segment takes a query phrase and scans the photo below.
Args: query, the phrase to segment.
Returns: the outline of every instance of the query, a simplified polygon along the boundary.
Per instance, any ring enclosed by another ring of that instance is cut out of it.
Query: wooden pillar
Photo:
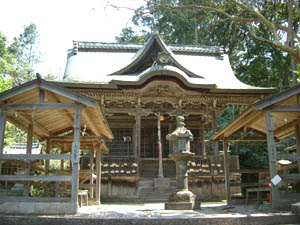
[[[230,180],[230,176],[229,165],[228,148],[228,143],[224,141],[223,143],[224,157],[224,167],[225,181],[226,195],[227,205],[230,205],[231,203],[231,197]]]
[[[32,154],[32,147],[33,129],[33,125],[31,124],[29,124],[27,132],[27,139],[26,150],[26,154]],[[30,174],[31,168],[31,161],[29,160],[27,160],[25,172],[25,176],[29,176]],[[24,187],[24,196],[28,196],[30,191],[30,182],[26,182],[26,185]]]
[[[0,112],[0,176],[2,173],[2,158],[4,146],[5,131],[6,123],[6,111],[2,110]]]
[[[51,146],[51,144],[50,139],[47,139],[46,142],[46,154],[50,154]],[[45,163],[46,174],[50,173],[49,172],[50,161],[48,158]]]
[[[101,204],[100,200],[101,190],[101,149],[97,149],[96,154],[96,177],[97,175],[96,182],[96,204],[99,205]]]
[[[214,110],[212,113],[212,129],[215,134],[217,131],[217,120],[216,113]],[[218,155],[219,142],[217,141],[215,142],[214,143],[214,152],[215,156],[219,156]]]
[[[137,172],[137,176],[140,176],[141,172],[141,109],[137,109],[135,119],[136,117],[135,132],[135,142],[134,140],[136,156],[136,161],[138,165]]]
[[[269,159],[270,179],[277,175],[277,165],[276,160],[277,162],[276,151],[276,147],[274,137],[274,129],[273,122],[272,113],[271,111],[267,111],[266,114],[267,137],[268,151]],[[277,208],[279,203],[280,196],[279,194],[278,187],[272,184],[271,191],[271,196],[272,208]]]
[[[94,149],[91,149],[90,152],[90,173],[91,171],[90,178],[90,184],[91,186],[89,190],[90,198],[94,198],[94,196],[93,189],[94,191],[93,184],[93,179],[94,163]]]
[[[198,141],[197,145],[198,144],[197,148],[198,150],[198,155],[202,155],[202,156],[206,154],[204,151],[205,149],[203,147],[204,139],[203,124],[202,122],[199,128],[199,133],[198,137],[199,136],[197,140]]]
[[[169,134],[173,132],[175,128],[174,127],[174,123],[173,122],[169,122],[168,127],[168,132]],[[173,141],[168,141],[169,145],[169,154],[172,153],[173,149]]]
[[[157,119],[158,135],[158,148],[159,160],[158,177],[158,178],[162,178],[164,177],[163,174],[162,156],[162,152],[161,135],[161,128],[160,117],[160,113],[157,114]]]
[[[295,132],[296,142],[296,148],[297,154],[300,154],[300,136],[299,125],[296,125],[294,128]],[[298,159],[298,171],[300,174],[300,159]]]
[[[72,201],[74,205],[75,203],[77,207],[78,203],[78,199],[79,179],[79,168],[80,148],[80,138],[81,118],[81,108],[77,107],[75,111],[74,124],[74,139],[72,145],[72,165],[73,163],[72,170]]]

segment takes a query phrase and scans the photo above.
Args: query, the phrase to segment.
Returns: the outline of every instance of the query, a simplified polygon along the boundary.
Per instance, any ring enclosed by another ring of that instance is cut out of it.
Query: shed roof
[[[299,104],[300,84],[298,84],[284,91],[274,95],[266,98],[252,105],[237,118],[228,125],[223,129],[216,133],[212,138],[213,141],[220,140],[265,140],[267,131],[266,124],[266,111],[271,110],[272,114],[274,126],[274,136],[278,139],[282,139],[294,133],[295,125],[300,124],[300,108]],[[242,136],[237,133],[240,131],[244,131]],[[255,135],[251,135],[251,132],[257,134]]]
[[[146,81],[148,77],[153,76],[153,71],[158,66],[157,59],[160,52],[168,53],[170,57],[170,62],[164,66],[173,67],[172,71],[164,74],[165,68],[154,74],[167,76],[176,74],[180,79],[185,80],[186,85],[193,87],[206,88],[211,92],[231,92],[270,93],[275,89],[269,88],[261,88],[248,85],[239,81],[235,76],[230,65],[228,57],[220,47],[173,45],[167,46],[158,34],[152,34],[145,44],[112,43],[90,42],[74,42],[74,48],[69,51],[64,77],[64,82],[98,84],[102,87],[106,85],[111,88],[113,84],[123,85],[136,85],[142,81]]]
[[[81,120],[81,127],[86,130],[86,133],[108,140],[113,139],[113,136],[104,116],[96,100],[90,97],[77,93],[53,83],[40,79],[36,79],[21,85],[13,88],[4,92],[0,93],[0,110],[7,110],[7,120],[24,130],[27,130],[29,124],[33,124],[33,135],[40,140],[62,134],[73,129],[74,123],[75,110],[74,106],[78,106],[82,107]],[[41,103],[40,95],[42,89],[44,95],[44,99]]]

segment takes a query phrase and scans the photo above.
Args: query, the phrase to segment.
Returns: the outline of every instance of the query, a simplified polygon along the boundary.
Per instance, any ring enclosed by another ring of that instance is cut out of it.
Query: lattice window
[[[109,149],[109,154],[112,155],[132,155],[134,154],[133,149],[133,137],[132,128],[111,128],[112,132],[115,138],[112,142],[107,142],[106,144]]]

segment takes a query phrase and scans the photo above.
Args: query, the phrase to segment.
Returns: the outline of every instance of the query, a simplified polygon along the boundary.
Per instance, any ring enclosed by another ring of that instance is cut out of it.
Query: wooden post
[[[50,154],[51,144],[50,139],[47,139],[46,142],[46,154]],[[49,172],[50,161],[48,158],[45,163],[46,174],[50,173]]]
[[[157,115],[157,119],[158,135],[158,149],[159,159],[159,163],[158,176],[159,178],[163,178],[164,177],[163,174],[162,156],[162,152],[161,135],[161,130],[160,117],[160,113],[158,113]]]
[[[136,113],[136,117],[135,134],[135,139],[134,144],[135,142],[136,159],[138,165],[137,172],[137,176],[140,176],[141,172],[141,109],[137,109]]]
[[[300,136],[299,125],[296,125],[294,128],[295,132],[296,142],[296,148],[297,154],[300,154]],[[298,171],[300,174],[300,159],[298,159]]]
[[[268,147],[269,162],[270,174],[270,179],[277,175],[277,166],[276,159],[277,161],[276,154],[276,147],[274,139],[274,128],[273,123],[272,112],[271,111],[267,111],[266,114],[267,137]],[[278,187],[272,184],[271,192],[271,196],[272,208],[276,208],[280,205],[278,205],[280,196],[279,194]]]
[[[94,162],[94,149],[91,149],[90,152],[90,173],[91,171],[90,178],[90,184],[91,186],[89,191],[90,197],[91,198],[95,197],[94,196],[93,191],[93,178]]]
[[[26,150],[26,154],[32,154],[32,145],[33,129],[33,125],[31,124],[29,124],[27,134],[27,139]],[[31,168],[31,161],[29,160],[27,160],[27,163],[25,171],[25,176],[29,176],[30,174]],[[28,196],[30,191],[30,182],[26,182],[24,189],[24,196]]]
[[[6,111],[1,110],[0,113],[0,176],[2,173],[2,158],[4,146],[5,131],[6,123]]]
[[[227,205],[230,205],[231,203],[231,197],[230,180],[230,176],[229,165],[228,148],[228,143],[224,141],[223,143],[224,157],[224,165],[225,181],[226,195]]]
[[[203,147],[204,139],[203,124],[202,122],[199,129],[199,136],[197,140],[198,144],[197,142],[198,146],[197,146],[199,153],[198,151],[198,155],[206,155],[205,150]]]
[[[169,134],[173,132],[174,130],[174,123],[170,122],[169,121],[168,128],[168,132]],[[172,153],[173,149],[173,141],[168,141],[169,145],[169,154]]]
[[[45,91],[41,89],[39,91],[39,103],[42,104],[44,103],[45,99]]]
[[[217,122],[216,113],[214,110],[212,113],[212,128],[214,133],[218,132],[217,131]],[[215,147],[214,150],[215,156],[219,156],[218,155],[219,142],[217,141],[215,142],[214,143]]]
[[[101,204],[100,198],[101,192],[101,146],[99,150],[98,148],[96,151],[96,177],[97,175],[96,182],[96,204],[99,205]]]
[[[79,168],[80,148],[80,138],[81,118],[81,108],[77,107],[75,111],[74,124],[74,140],[72,146],[72,164],[73,162],[72,171],[72,201],[74,205],[75,203],[77,208],[78,204],[78,198],[79,178]]]

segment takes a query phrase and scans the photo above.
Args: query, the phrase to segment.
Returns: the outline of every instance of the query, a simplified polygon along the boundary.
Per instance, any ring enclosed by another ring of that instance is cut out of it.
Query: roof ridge
[[[84,41],[73,41],[73,48],[77,50],[78,48],[85,49],[110,49],[117,50],[115,49],[124,50],[138,50],[146,44],[140,43],[129,43],[123,42],[125,43],[117,42],[106,42]],[[166,46],[172,51],[177,52],[181,52],[208,53],[223,54],[224,52],[223,47],[219,46],[215,46],[195,45],[171,44]]]

